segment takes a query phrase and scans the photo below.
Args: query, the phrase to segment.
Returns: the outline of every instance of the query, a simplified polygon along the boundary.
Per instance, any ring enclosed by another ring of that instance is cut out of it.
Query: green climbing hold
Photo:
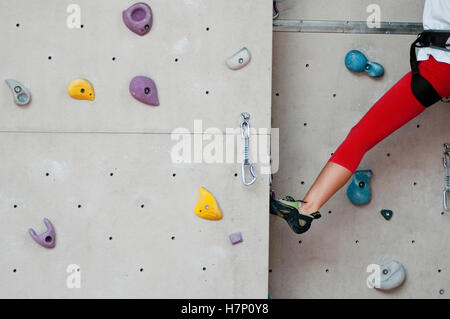
[[[381,214],[386,220],[390,220],[391,219],[393,215],[393,211],[392,210],[388,210],[385,209],[381,210]]]

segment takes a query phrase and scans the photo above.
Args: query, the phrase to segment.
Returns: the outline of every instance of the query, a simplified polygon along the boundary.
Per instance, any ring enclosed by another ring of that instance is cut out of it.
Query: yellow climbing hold
[[[222,214],[220,209],[216,201],[210,192],[203,187],[200,188],[199,196],[198,200],[194,209],[194,213],[198,216],[205,219],[212,220],[218,220],[222,219]]]
[[[94,88],[90,82],[84,79],[76,79],[72,81],[68,85],[67,89],[70,96],[76,99],[87,100],[94,100],[95,96]]]

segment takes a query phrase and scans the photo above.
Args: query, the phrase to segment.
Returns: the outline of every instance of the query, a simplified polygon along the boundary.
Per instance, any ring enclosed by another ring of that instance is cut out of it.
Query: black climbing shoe
[[[319,219],[321,216],[320,212],[316,212],[310,215],[306,215],[299,212],[299,203],[303,201],[296,200],[290,196],[287,196],[283,199],[275,199],[272,193],[270,200],[270,213],[281,217],[285,219],[293,231],[298,234],[301,234],[307,231],[311,226],[312,221],[315,219]]]

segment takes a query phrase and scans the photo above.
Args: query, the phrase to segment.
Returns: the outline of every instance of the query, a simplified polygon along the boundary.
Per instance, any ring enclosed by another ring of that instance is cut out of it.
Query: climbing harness
[[[274,13],[273,16],[273,20],[277,19],[279,15],[279,9],[278,9],[276,1],[274,0],[273,3],[273,9]]]
[[[246,112],[241,113],[242,121],[240,125],[241,131],[241,135],[244,140],[244,158],[242,164],[241,171],[242,177],[242,181],[244,185],[249,186],[253,184],[256,180],[256,176],[254,172],[254,168],[252,163],[250,163],[249,158],[249,149],[250,127],[249,121],[250,117],[250,114]],[[246,178],[246,173],[245,175],[246,166],[249,166],[249,170],[253,180],[247,181]]]
[[[443,204],[445,211],[450,212],[450,207],[448,206],[447,197],[450,196],[450,144],[445,143],[444,146],[443,161],[443,165],[445,169],[445,188],[443,192]]]
[[[410,50],[410,63],[412,71],[412,75],[411,88],[413,93],[416,98],[424,107],[428,107],[442,99],[444,99],[438,93],[428,80],[427,80],[420,74],[419,67],[419,63],[417,60],[416,48],[420,48],[429,47],[445,51],[450,52],[449,45],[447,42],[450,36],[450,31],[446,30],[445,31],[439,30],[426,30],[418,35],[418,37],[412,44]]]

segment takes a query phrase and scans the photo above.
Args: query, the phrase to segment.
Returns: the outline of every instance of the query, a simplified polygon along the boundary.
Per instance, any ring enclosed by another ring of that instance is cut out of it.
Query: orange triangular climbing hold
[[[220,209],[215,199],[210,192],[203,187],[201,187],[199,193],[199,197],[197,201],[196,205],[194,209],[194,213],[198,216],[205,219],[212,220],[218,220],[222,219],[222,214]]]

